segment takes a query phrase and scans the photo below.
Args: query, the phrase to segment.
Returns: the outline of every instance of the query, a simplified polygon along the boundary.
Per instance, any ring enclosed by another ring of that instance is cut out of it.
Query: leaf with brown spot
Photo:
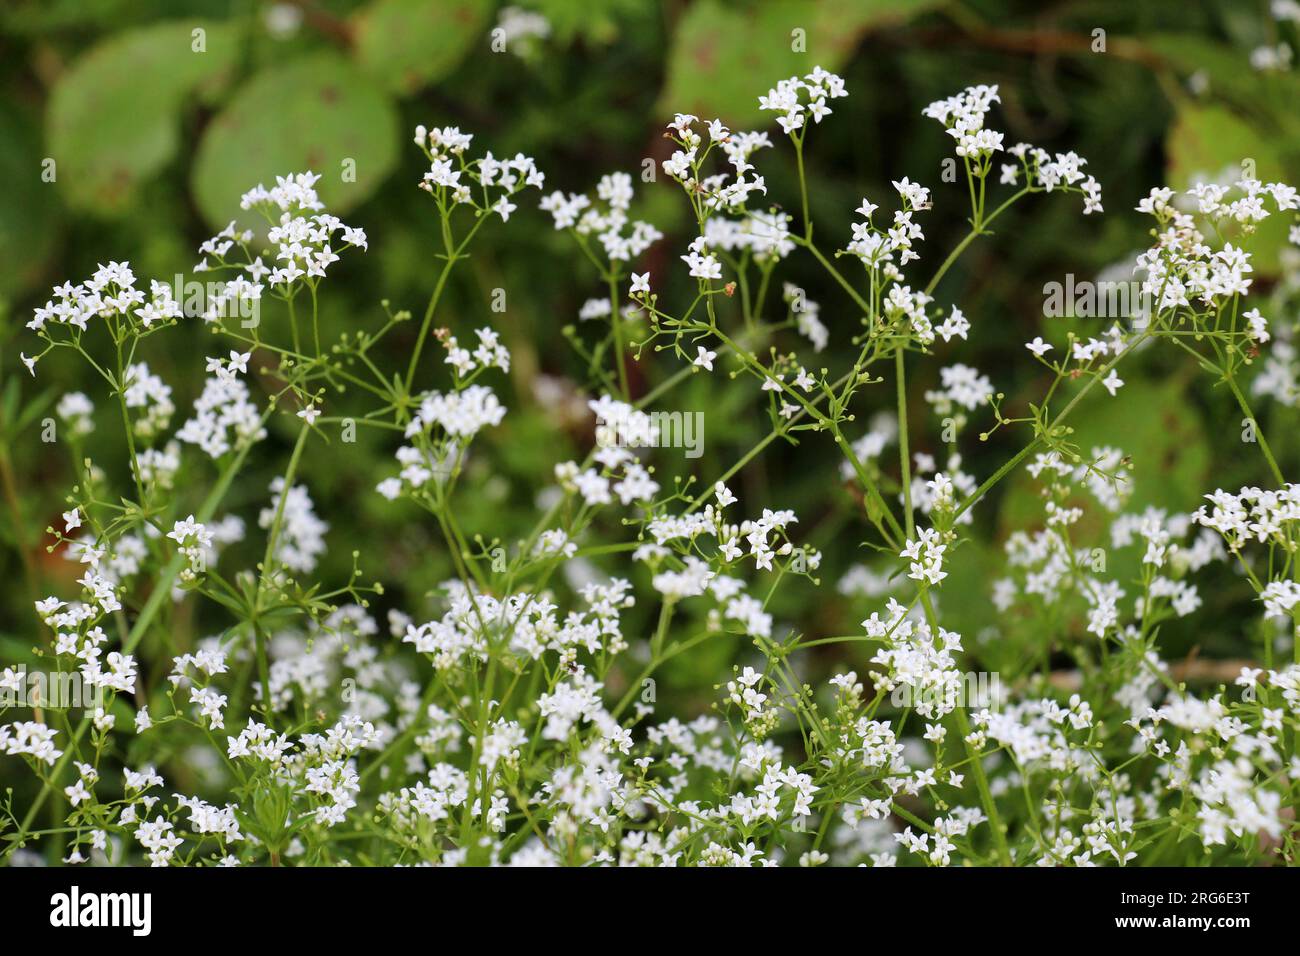
[[[60,77],[53,90],[46,112],[47,140],[57,167],[57,190],[69,205],[109,214],[121,213],[130,207],[138,184],[163,168],[176,154],[180,141],[180,115],[188,97],[201,85],[223,82],[237,55],[236,33],[228,26],[188,20],[124,31],[87,51]],[[205,28],[205,52],[192,51],[192,30]]]
[[[321,53],[260,73],[245,84],[203,133],[192,173],[192,185],[198,205],[211,224],[220,228],[238,213],[238,197],[257,183],[273,184],[275,176],[310,171],[322,175],[316,189],[331,212],[344,213],[368,198],[395,166],[399,136],[397,113],[388,96],[346,59],[334,53]],[[356,182],[345,182],[342,176],[344,160],[355,161]],[[245,213],[239,221],[253,225],[262,221]]]
[[[492,5],[483,0],[376,0],[354,15],[355,52],[358,64],[377,81],[396,92],[409,93],[443,78],[458,66],[472,48],[478,45],[482,55],[492,56],[488,26]]]

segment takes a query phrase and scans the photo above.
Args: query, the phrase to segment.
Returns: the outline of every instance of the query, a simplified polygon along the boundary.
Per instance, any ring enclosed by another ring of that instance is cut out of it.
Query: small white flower
[[[493,211],[497,212],[501,217],[503,221],[508,221],[510,215],[518,206],[509,202],[507,196],[501,196],[492,207]]]
[[[727,486],[720,481],[715,484],[715,496],[720,507],[726,507],[734,503],[737,499]]]
[[[699,345],[697,357],[692,364],[703,368],[708,371],[713,371],[713,361],[717,357],[717,353]]]
[[[679,257],[689,266],[689,273],[691,277],[702,279],[720,279],[722,274],[720,262],[713,255],[700,255],[697,251],[692,251],[687,255]]]

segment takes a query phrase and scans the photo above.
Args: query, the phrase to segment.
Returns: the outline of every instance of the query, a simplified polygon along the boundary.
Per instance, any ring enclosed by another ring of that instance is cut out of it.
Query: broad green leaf
[[[781,79],[809,72],[818,65],[833,72],[846,62],[863,33],[871,27],[901,21],[930,6],[935,0],[774,0],[748,7],[726,5],[716,0],[705,0],[691,5],[677,25],[667,65],[667,81],[659,103],[660,113],[687,112],[709,119],[716,117],[736,127],[757,124],[765,116],[758,108],[758,96]],[[794,49],[802,37],[804,53]]]
[[[238,215],[238,196],[259,182],[271,184],[276,176],[313,170],[322,176],[316,188],[330,211],[344,213],[371,195],[396,162],[399,135],[396,111],[390,99],[345,58],[324,52],[263,72],[244,85],[204,132],[192,173],[192,184],[199,208],[214,226],[222,226]]]
[[[1181,107],[1166,142],[1168,181],[1176,188],[1184,189],[1196,181],[1237,181],[1246,172],[1263,181],[1290,181],[1275,139],[1267,137],[1260,129],[1224,107],[1189,103]],[[1286,244],[1291,215],[1273,215],[1247,243],[1257,273],[1274,274],[1279,269],[1279,252]]]
[[[180,114],[189,94],[202,84],[217,82],[228,73],[237,53],[234,30],[226,25],[186,20],[125,31],[101,43],[79,58],[55,85],[47,110],[47,133],[50,152],[57,165],[57,181],[60,193],[70,205],[110,214],[120,213],[130,205],[137,184],[161,170],[176,154],[180,140]]]
[[[489,16],[492,5],[483,0],[443,0],[437,3],[426,0],[376,0],[354,16],[357,61],[366,72],[390,90],[408,93],[441,79],[457,67],[472,48],[478,46],[482,55],[490,55]]]

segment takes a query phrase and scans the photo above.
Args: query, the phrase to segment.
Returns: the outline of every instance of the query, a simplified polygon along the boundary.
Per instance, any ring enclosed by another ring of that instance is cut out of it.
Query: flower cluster
[[[973,86],[924,110],[950,135],[970,184],[969,236],[927,281],[919,278],[932,193],[904,175],[892,214],[863,198],[840,254],[864,269],[849,277],[816,247],[802,159],[807,126],[827,119],[845,81],[819,68],[759,98],[789,141],[676,114],[664,173],[684,190],[694,231],[660,261],[685,263],[686,302],[632,266],[666,236],[634,213],[632,176],[609,173],[590,196],[553,191],[539,205],[595,267],[605,288],[580,315],[609,320],[565,331],[591,373],[585,384],[538,376],[532,409],[525,389],[498,393],[494,378],[527,378],[534,356],[505,346],[517,329],[478,328],[438,310],[483,223],[509,223],[521,192],[546,181],[531,158],[467,157],[474,137],[454,126],[416,129],[444,249],[423,323],[404,342],[405,309],[331,339],[320,323],[319,281],[346,248],[367,249],[367,236],[327,213],[310,172],[253,188],[240,204],[267,219],[263,234],[235,222],[202,244],[197,272],[228,273],[201,314],[215,339],[193,389],[167,383],[153,337],[185,314],[166,285],[141,288],[127,263],[111,262],[80,285],[61,285],[28,325],[35,338],[83,356],[106,388],[64,393],[52,407],[74,448],[74,479],[46,541],[80,578],[34,603],[44,663],[94,692],[82,718],[0,712],[0,756],[32,767],[36,802],[0,801],[5,860],[28,861],[45,848],[68,864],[804,865],[1124,865],[1176,859],[1264,863],[1294,855],[1300,664],[1286,664],[1300,622],[1300,494],[1260,434],[1271,485],[1213,492],[1194,514],[1155,506],[1134,489],[1144,448],[1078,437],[1073,409],[1123,387],[1116,367],[1141,346],[1180,335],[1258,428],[1236,374],[1288,331],[1256,307],[1249,242],[1266,216],[1300,209],[1290,186],[1254,182],[1154,190],[1140,208],[1156,218],[1155,245],[1136,259],[1150,306],[1140,322],[1014,350],[1047,383],[1045,396],[1007,399],[966,355],[978,316],[939,290],[946,269],[1008,206],[1032,194],[1079,193],[1086,213],[1101,212],[1100,189],[1077,154],[1011,145],[990,124],[998,88]],[[1257,663],[1171,656],[1171,637],[1197,619],[1217,571],[1235,573],[1217,599],[1239,601],[1265,645]],[[704,451],[694,412],[668,403],[678,382],[730,375],[749,384],[709,415],[748,415],[767,429],[738,461]],[[745,470],[771,444],[833,446],[844,463],[820,476],[828,508],[783,507],[778,474]],[[1015,489],[1000,553],[973,540],[974,516],[1002,480]],[[385,554],[362,554],[327,503],[356,493],[356,510],[393,538]],[[758,167],[772,148],[794,148],[801,201],[772,197]],[[359,425],[395,454],[396,471],[356,481],[350,451]],[[974,421],[981,440],[1004,428],[1027,442],[996,471],[970,448]],[[564,448],[531,477],[516,450],[546,420],[564,431],[532,443]],[[821,308],[785,267],[806,255],[841,301]],[[104,401],[120,404],[123,454],[114,466],[84,456],[111,440]],[[818,549],[837,534],[863,544],[862,559],[844,569]],[[546,35],[539,22],[510,10],[502,18],[507,43]],[[986,210],[993,160],[1004,152],[1007,199]],[[648,387],[647,350],[667,352],[677,371]],[[5,664],[0,693],[25,689],[25,674]],[[250,303],[276,312],[274,321],[234,322]],[[1267,365],[1255,393],[1296,375]],[[56,806],[57,828],[34,829],[43,805]],[[954,611],[988,610],[985,627]],[[934,349],[955,354],[918,370]],[[972,567],[993,586],[970,588]]]

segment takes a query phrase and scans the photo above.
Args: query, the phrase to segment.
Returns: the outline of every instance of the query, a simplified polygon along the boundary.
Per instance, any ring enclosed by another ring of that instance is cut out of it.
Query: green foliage
[[[6,201],[0,204],[0,260],[5,266],[0,272],[0,296],[15,295],[35,284],[56,242],[61,211],[54,190],[38,188],[12,189]],[[0,142],[6,146],[0,153],[0,176],[5,182],[16,183],[30,179],[32,170],[41,168],[43,159],[38,128],[29,117],[6,105],[0,107]]]
[[[356,58],[363,69],[388,88],[400,93],[410,93],[445,77],[462,62],[474,46],[486,46],[491,5],[485,0],[449,0],[439,3],[429,3],[422,0],[376,0],[353,17]]]
[[[667,63],[667,81],[658,106],[660,112],[689,112],[702,117],[717,117],[737,128],[761,121],[753,77],[787,77],[805,71],[809,50],[816,50],[816,62],[831,72],[837,71],[853,52],[866,29],[899,22],[935,4],[933,0],[775,0],[755,5],[727,4],[719,0],[705,0],[691,5],[678,25]]]
[[[321,170],[320,193],[333,208],[346,212],[365,200],[385,179],[396,161],[399,133],[396,112],[380,90],[342,57],[322,52],[259,74],[236,92],[224,110],[211,120],[197,151],[193,171],[195,201],[213,226],[220,229],[229,219],[229,195],[246,190],[251,183],[272,181],[286,170]],[[284,110],[267,110],[267,103],[287,104]]]
[[[217,82],[228,73],[236,58],[235,31],[229,26],[204,22],[180,21],[125,31],[88,50],[54,87],[48,108],[47,133],[51,152],[67,187],[62,192],[70,206],[116,214],[131,208],[138,184],[161,171],[175,156],[181,141],[181,115],[197,87]]]
[[[1167,145],[1169,160],[1168,181],[1177,188],[1184,188],[1198,181],[1209,182],[1234,181],[1246,171],[1254,170],[1253,176],[1266,181],[1285,179],[1287,166],[1275,137],[1262,131],[1224,106],[1185,103],[1179,110],[1175,124],[1169,133]],[[1280,266],[1279,255],[1288,243],[1288,228],[1286,222],[1274,221],[1263,224],[1256,239],[1256,269],[1267,274],[1276,274]]]
[[[940,433],[924,399],[941,366],[964,361],[989,374],[1017,425],[997,428],[989,407],[972,412],[960,444],[963,471],[983,479],[1022,448],[1050,375],[1028,360],[1022,344],[1040,334],[1056,343],[1103,333],[1103,320],[1043,316],[1043,285],[1068,273],[1090,280],[1151,244],[1151,221],[1132,210],[1151,186],[1253,171],[1261,180],[1300,180],[1300,72],[1251,70],[1252,48],[1296,36],[1233,0],[1164,5],[1107,0],[1050,7],[985,0],[774,0],[762,3],[535,0],[552,29],[528,51],[494,52],[492,30],[504,5],[480,0],[331,0],[299,6],[301,23],[273,25],[265,4],[219,0],[15,0],[0,10],[0,174],[11,186],[0,208],[0,576],[0,664],[33,655],[32,594],[74,591],[81,568],[37,533],[69,507],[67,476],[90,462],[112,475],[130,474],[107,393],[96,432],[71,447],[37,437],[61,394],[104,388],[68,355],[51,354],[34,383],[17,358],[32,342],[23,326],[54,284],[86,275],[109,254],[129,255],[140,274],[167,277],[192,268],[198,242],[233,219],[255,225],[233,202],[246,189],[285,173],[314,170],[327,207],[370,231],[369,252],[338,265],[317,317],[332,369],[310,383],[329,390],[326,415],[365,414],[375,397],[354,381],[367,367],[355,352],[328,353],[341,336],[373,333],[400,309],[413,313],[366,356],[398,382],[414,349],[424,346],[424,369],[446,372],[419,320],[445,262],[438,209],[416,186],[426,168],[408,142],[416,123],[474,132],[476,153],[536,155],[549,191],[588,192],[605,172],[631,173],[638,193],[630,213],[667,233],[643,262],[664,302],[688,302],[695,289],[678,258],[697,223],[664,172],[664,125],[677,110],[769,132],[782,143],[757,163],[768,191],[753,203],[799,216],[801,169],[757,97],[775,81],[819,66],[846,74],[851,92],[802,153],[819,247],[828,254],[850,241],[851,211],[864,195],[880,202],[903,174],[933,189],[936,209],[921,215],[930,270],[969,233],[965,175],[946,176],[952,140],[919,116],[923,106],[970,83],[999,83],[1008,144],[1026,139],[1055,152],[1077,148],[1103,187],[1107,215],[1079,221],[1077,197],[1038,197],[1006,212],[934,286],[941,312],[958,303],[973,323],[969,342],[938,342],[910,371],[911,451],[944,460],[957,447]],[[583,302],[609,294],[604,279],[527,196],[507,224],[487,215],[471,258],[456,265],[433,324],[470,343],[475,327],[497,327],[514,358],[498,389],[509,413],[467,460],[455,509],[471,550],[501,546],[514,555],[535,524],[555,462],[588,454],[592,431],[582,400],[614,377],[606,323],[577,320]],[[1125,360],[1123,389],[1081,403],[1061,441],[1082,454],[1115,443],[1129,459],[1133,512],[1149,505],[1189,511],[1213,488],[1269,483],[1258,447],[1241,443],[1242,415],[1222,379],[1164,341]],[[766,608],[810,642],[850,634],[883,602],[836,589],[853,566],[892,567],[866,521],[878,516],[825,431],[792,430],[771,441],[729,481],[744,500],[797,510],[799,537],[824,552],[818,580],[788,580]],[[355,550],[365,555],[365,578],[387,582],[373,610],[422,607],[459,564],[437,523],[373,492],[377,480],[393,473],[394,431],[365,427],[345,446],[331,424],[303,462],[319,512],[336,522],[318,579],[349,581]],[[972,664],[1024,681],[1090,665],[1085,614],[1001,613],[990,598],[990,580],[1006,572],[1008,536],[1044,527],[1042,486],[1019,468],[991,490],[960,534],[935,601],[941,620],[960,622]],[[655,480],[691,499],[781,424],[720,358],[718,373],[687,378],[672,394],[676,407],[707,412],[703,457],[656,467]],[[1172,664],[1203,657],[1255,661],[1271,644],[1247,580],[1224,576],[1192,623],[1166,619],[1143,636]],[[689,718],[707,709],[735,668],[758,660],[753,642],[727,631],[665,662],[657,676],[662,710]],[[833,345],[815,358],[838,375],[855,359],[859,309],[802,248],[780,273],[820,303]],[[224,594],[198,610],[164,607],[138,651],[159,662],[226,631],[247,593]],[[1295,268],[1284,215],[1272,218],[1252,240],[1255,287],[1271,323],[1290,322]],[[186,411],[201,390],[198,356],[229,352],[200,322],[183,321],[147,359]],[[286,818],[284,795],[250,786],[245,828],[279,849],[302,822]],[[852,442],[894,407],[892,368],[861,386],[840,425]],[[1108,574],[1138,594],[1142,551],[1111,549],[1106,526],[1086,510],[1074,544],[1107,550]],[[798,657],[800,682],[868,666],[867,645],[828,642]],[[628,363],[629,393],[645,397],[684,365],[654,342]],[[1300,463],[1289,409],[1270,400],[1255,405],[1287,475]],[[254,522],[278,468],[257,457],[226,503]],[[186,793],[205,788],[178,736],[160,749],[126,753],[161,760]],[[256,351],[248,381],[260,398],[284,386],[279,352]],[[894,447],[868,470],[899,515],[903,477]],[[642,601],[623,616],[634,646],[656,631],[658,605]],[[260,452],[286,458],[298,421],[279,413]],[[789,327],[763,332],[756,356],[808,348]],[[724,329],[758,294],[753,286],[716,299]],[[199,501],[218,474],[203,461],[181,489]],[[262,341],[286,345],[289,322],[277,302]],[[605,517],[593,528],[608,541],[635,535],[621,519]],[[765,324],[787,319],[775,281],[760,316]],[[233,566],[255,567],[262,553],[250,542],[230,547]],[[704,632],[706,617],[681,606],[673,628]],[[622,572],[608,554],[582,555],[580,568]],[[1267,358],[1233,352],[1246,384]],[[1170,844],[1155,859],[1186,863],[1200,854]],[[637,668],[613,669],[607,687],[622,694]],[[319,594],[292,594],[295,609],[321,607]],[[1198,694],[1232,678],[1189,677]],[[644,319],[623,327],[632,341],[650,335]],[[911,584],[898,571],[890,593],[906,600]],[[1096,24],[1106,26],[1107,50],[1092,51]],[[402,647],[382,642],[381,662],[398,661]],[[1024,815],[1008,819],[1029,848]],[[415,392],[438,381],[431,370],[414,381]]]

